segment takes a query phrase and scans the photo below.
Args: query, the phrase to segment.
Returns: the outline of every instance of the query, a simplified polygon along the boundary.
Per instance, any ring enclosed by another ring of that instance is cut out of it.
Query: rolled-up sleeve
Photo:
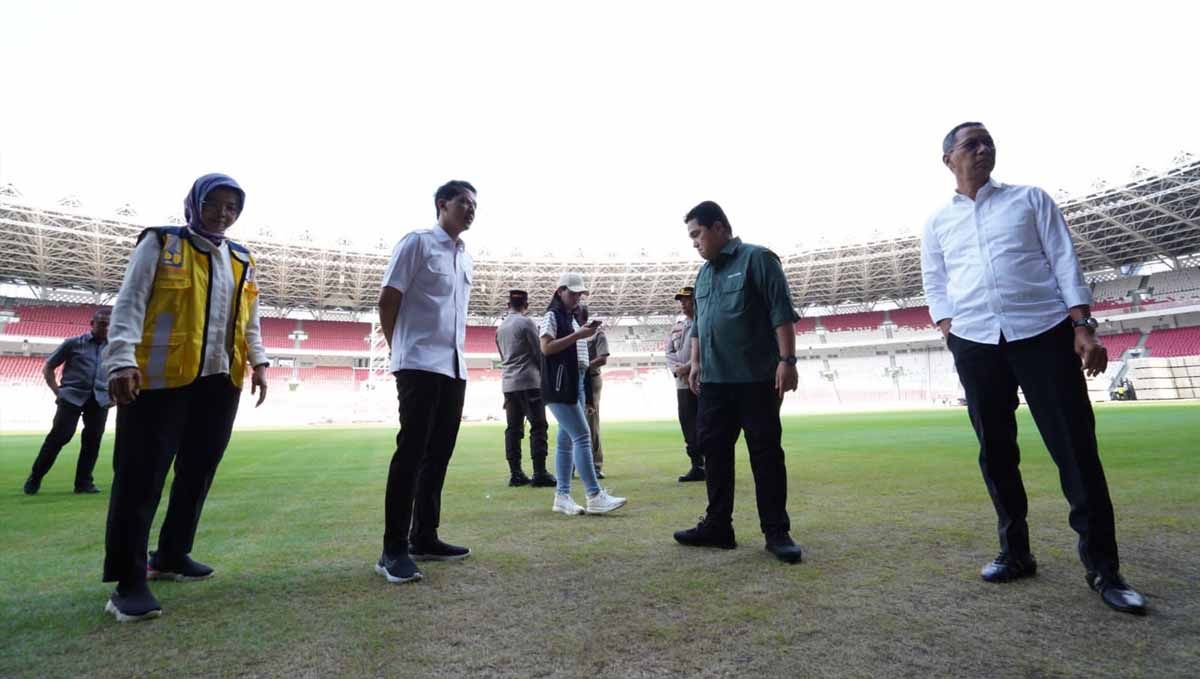
[[[935,218],[930,218],[926,224],[921,240],[921,264],[924,294],[931,318],[934,324],[942,320],[953,317],[953,307],[947,296],[947,273],[944,255],[934,229]]]
[[[761,290],[768,310],[772,328],[794,323],[800,318],[793,307],[788,283],[779,258],[776,254],[768,250],[762,250],[755,255],[751,267],[756,286]]]
[[[122,284],[112,310],[107,344],[103,353],[102,368],[107,375],[119,369],[137,366],[135,351],[142,338],[146,308],[153,286],[161,250],[159,239],[150,232],[136,246],[128,264]]]
[[[1061,211],[1052,198],[1044,191],[1039,189],[1033,192],[1037,222],[1038,234],[1041,240],[1043,251],[1049,263],[1067,307],[1090,305],[1092,301],[1091,291],[1084,279],[1065,219]]]

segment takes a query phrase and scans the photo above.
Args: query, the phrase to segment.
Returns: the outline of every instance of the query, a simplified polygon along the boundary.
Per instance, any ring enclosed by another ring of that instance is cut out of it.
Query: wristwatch
[[[1093,316],[1089,316],[1079,319],[1072,319],[1072,326],[1075,328],[1085,327],[1090,331],[1094,333],[1098,327],[1098,322]]]
[[[791,366],[795,366],[797,363],[797,357],[793,355],[793,356],[780,357],[780,362],[784,362]]]

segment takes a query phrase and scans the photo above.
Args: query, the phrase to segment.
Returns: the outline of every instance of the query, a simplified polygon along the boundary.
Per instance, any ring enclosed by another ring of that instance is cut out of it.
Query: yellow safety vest
[[[152,234],[160,240],[161,252],[151,294],[147,301],[142,338],[134,353],[143,378],[143,389],[175,388],[190,384],[200,376],[206,348],[212,275],[212,255],[194,245],[191,234],[183,227],[157,227],[144,230],[138,240]],[[234,386],[241,387],[249,354],[245,333],[252,304],[259,294],[254,274],[254,261],[247,249],[232,241],[226,241],[229,246],[235,286],[232,334],[225,349],[230,353],[230,376]]]

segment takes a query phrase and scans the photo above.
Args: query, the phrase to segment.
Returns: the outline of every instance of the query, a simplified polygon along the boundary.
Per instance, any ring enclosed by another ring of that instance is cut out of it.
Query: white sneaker
[[[602,488],[598,493],[587,498],[587,505],[586,512],[589,514],[604,514],[618,509],[626,504],[627,498],[611,496]]]
[[[552,509],[552,511],[568,515],[578,515],[586,513],[584,508],[576,503],[570,495],[561,495],[556,493]]]

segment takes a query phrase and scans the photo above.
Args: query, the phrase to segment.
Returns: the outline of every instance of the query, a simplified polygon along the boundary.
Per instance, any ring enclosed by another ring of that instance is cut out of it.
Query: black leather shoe
[[[436,538],[430,541],[411,540],[409,554],[412,559],[418,561],[446,561],[461,560],[466,558],[472,553],[469,548],[448,544]]]
[[[102,491],[93,483],[86,486],[76,486],[73,493],[80,494],[97,494]]]
[[[171,580],[179,582],[197,581],[209,578],[214,574],[214,569],[185,555],[180,558],[172,559],[160,558],[157,552],[150,552],[150,557],[147,564],[147,578],[151,580]]]
[[[607,478],[598,466],[595,470],[595,477],[598,481]]]
[[[1125,612],[1137,615],[1145,615],[1147,611],[1144,597],[1127,584],[1119,575],[1105,576],[1095,572],[1087,574],[1086,579],[1090,588],[1100,593],[1103,602],[1111,608],[1120,612]]]
[[[533,487],[556,487],[557,483],[557,479],[542,468],[541,470],[536,470],[530,480],[530,485]]]
[[[684,482],[703,481],[707,478],[703,467],[699,467],[693,466],[687,473],[678,477],[678,482]]]
[[[518,487],[528,485],[531,481],[520,468],[511,472],[510,479],[508,483],[509,487]]]
[[[36,479],[32,476],[29,476],[25,482],[23,488],[24,493],[28,495],[35,495],[40,489],[40,480]]]
[[[707,522],[703,517],[696,527],[675,532],[674,539],[682,545],[697,547],[709,547],[723,549],[735,549],[737,545],[733,528],[729,526],[720,527]]]
[[[1032,555],[1028,555],[1018,558],[1014,557],[1002,551],[993,561],[983,567],[981,574],[982,579],[989,582],[1003,583],[1035,575],[1037,568],[1036,561]]]
[[[105,612],[112,614],[118,622],[132,622],[159,617],[162,613],[162,607],[150,591],[145,582],[140,582],[129,585],[120,584],[111,595],[105,607]]]
[[[391,583],[400,583],[418,581],[424,576],[409,555],[407,549],[395,554],[382,554],[375,567],[375,571]]]
[[[781,561],[787,563],[800,563],[802,558],[802,550],[794,542],[787,533],[781,535],[769,536],[766,541],[765,550],[773,554]]]

